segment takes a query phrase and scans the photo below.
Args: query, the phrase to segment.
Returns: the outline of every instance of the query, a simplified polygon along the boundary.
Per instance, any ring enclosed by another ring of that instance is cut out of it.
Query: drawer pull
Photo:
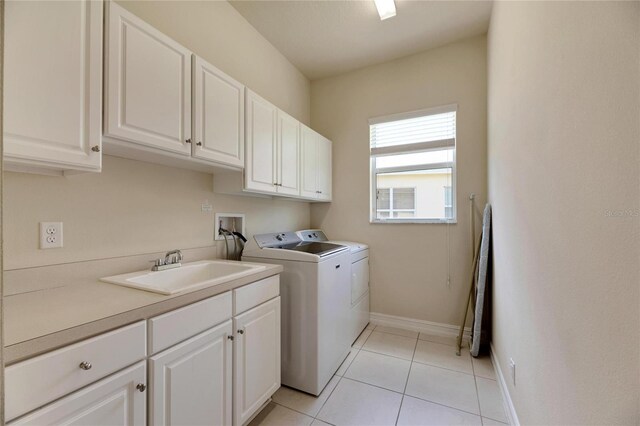
[[[342,266],[339,264],[334,267],[337,269],[338,269]]]
[[[137,383],[136,389],[140,392],[144,392],[146,389],[147,388],[145,384],[141,383],[139,383],[138,385]]]
[[[85,370],[89,370],[92,368],[92,364],[88,362],[84,361],[79,364],[80,369]]]

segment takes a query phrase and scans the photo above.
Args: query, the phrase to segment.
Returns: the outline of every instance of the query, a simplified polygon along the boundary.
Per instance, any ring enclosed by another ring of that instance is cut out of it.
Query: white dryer
[[[282,309],[281,318],[281,380],[282,384],[318,396],[350,351],[351,344],[350,327],[351,313],[349,277],[350,269],[350,250],[345,246],[321,241],[305,242],[294,232],[254,235],[254,241],[248,244],[243,253],[242,260],[253,262],[279,264],[285,268],[280,276]]]
[[[350,339],[351,343],[355,341],[368,324],[370,319],[369,288],[369,249],[368,245],[361,243],[345,241],[329,240],[324,232],[318,229],[310,229],[296,232],[300,239],[307,242],[326,242],[346,246],[350,248],[351,257],[350,266],[350,286],[351,290],[350,305],[351,305],[349,325]]]

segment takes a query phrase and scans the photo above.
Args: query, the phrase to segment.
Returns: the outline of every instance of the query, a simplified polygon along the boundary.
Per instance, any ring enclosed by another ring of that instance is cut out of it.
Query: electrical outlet
[[[44,249],[59,248],[63,247],[63,222],[40,222],[40,249]]]
[[[511,357],[509,360],[509,369],[512,381],[513,386],[517,385],[516,384],[516,366],[515,362]]]

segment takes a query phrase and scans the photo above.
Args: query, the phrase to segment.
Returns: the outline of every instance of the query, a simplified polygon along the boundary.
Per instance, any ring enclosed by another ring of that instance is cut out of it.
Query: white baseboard
[[[456,337],[459,332],[459,326],[449,324],[439,323],[422,320],[403,317],[371,312],[370,315],[370,322],[375,325],[388,326],[425,333],[426,334],[442,336],[451,336]],[[464,332],[465,339],[470,338],[471,332],[471,327],[465,327]]]
[[[521,426],[512,400],[505,380],[505,377],[501,369],[501,365],[498,361],[497,355],[494,350],[493,344],[491,344],[491,357],[493,364],[497,377],[497,381],[504,401],[504,405],[507,409],[507,415],[509,419],[509,424],[513,426]]]

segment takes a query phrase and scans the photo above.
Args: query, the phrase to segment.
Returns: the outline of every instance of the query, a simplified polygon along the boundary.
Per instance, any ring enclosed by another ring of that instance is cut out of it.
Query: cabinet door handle
[[[146,385],[142,383],[138,383],[136,387],[136,389],[140,392],[144,392],[146,389]]]
[[[191,144],[191,139],[189,139],[191,138],[187,139],[186,138],[185,143],[190,144]]]
[[[201,143],[200,141],[195,144],[198,146],[202,146],[202,141]]]
[[[234,336],[230,335],[227,336],[228,340],[232,341],[234,340]]]
[[[92,147],[91,150],[91,151],[96,152],[100,152],[100,146],[98,145],[96,145]]]
[[[84,361],[79,364],[79,368],[86,371],[91,369],[92,368],[92,364],[88,362]]]
[[[339,264],[338,264],[334,267],[337,269],[338,269],[342,266]]]
[[[243,333],[244,335],[244,330],[242,329],[237,330],[238,333],[242,335]]]

